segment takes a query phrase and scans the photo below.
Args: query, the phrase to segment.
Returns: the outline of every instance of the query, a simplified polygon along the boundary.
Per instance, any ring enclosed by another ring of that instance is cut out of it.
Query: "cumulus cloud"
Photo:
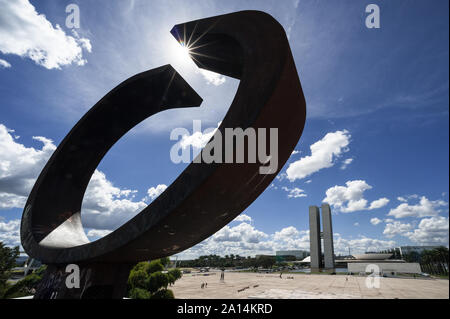
[[[11,220],[7,222],[0,221],[0,242],[2,242],[7,246],[16,246],[20,245],[20,221],[21,220],[17,219],[15,220]]]
[[[431,201],[424,196],[422,196],[419,203],[415,204],[411,204],[411,205],[406,202],[404,202],[393,209],[389,210],[388,216],[392,216],[396,218],[415,217],[419,217],[417,218],[423,217],[434,216],[438,215],[441,211],[438,207],[443,207],[448,205],[448,203],[442,200]]]
[[[441,216],[434,216],[436,217],[426,218],[422,219],[417,229],[407,233],[404,235],[412,241],[422,245],[431,245],[435,244],[448,245],[449,241],[449,218]]]
[[[297,237],[301,234],[300,233],[295,227],[291,226],[284,228],[280,231],[279,232],[275,232],[274,237],[275,241],[276,240],[288,241],[290,239],[292,239]]]
[[[386,206],[389,202],[389,199],[385,198],[380,198],[380,199],[372,201],[369,207],[369,210],[376,209]]]
[[[396,242],[392,240],[382,240],[378,239],[370,238],[364,236],[354,239],[345,239],[339,234],[334,233],[334,249],[336,254],[348,255],[348,248],[351,248],[351,253],[354,254],[363,253],[367,251],[375,251],[386,250],[391,248],[396,247]]]
[[[222,75],[217,73],[202,69],[199,69],[198,71],[204,78],[208,84],[211,84],[215,86],[219,86],[225,83],[226,82],[226,78]]]
[[[23,208],[27,197],[38,175],[53,152],[57,148],[50,139],[34,135],[33,139],[38,141],[43,144],[39,150],[32,147],[28,147],[16,142],[16,139],[11,134],[15,132],[7,128],[2,124],[0,124],[0,209]]]
[[[180,146],[183,148],[189,148],[187,147],[192,146],[195,148],[200,149],[204,147],[212,137],[214,135],[215,131],[214,129],[214,131],[206,132],[195,132],[191,135],[184,135],[182,138],[180,142]]]
[[[263,239],[269,236],[263,232],[256,229],[251,225],[245,222],[233,227],[228,226],[228,225],[224,227],[219,231],[212,236],[212,240],[216,242],[238,242],[242,241],[245,243],[254,243],[254,244],[258,243]]]
[[[133,195],[136,191],[128,189],[124,189],[114,186],[112,182],[108,180],[103,172],[96,170],[91,178],[87,188],[86,193],[83,199],[81,217],[84,227],[88,228],[104,230],[113,230],[117,228],[133,217],[148,205],[143,201],[133,201]]]
[[[334,159],[341,156],[344,152],[348,151],[347,145],[349,145],[351,136],[347,130],[337,131],[333,133],[328,133],[320,140],[310,146],[311,152],[310,156],[303,157],[299,160],[291,163],[286,171],[288,179],[292,182],[298,179],[302,179],[324,168],[328,168],[334,166]]]
[[[295,187],[294,188],[282,187],[282,189],[288,193],[288,198],[296,198],[307,197],[307,196],[302,189]]]
[[[404,224],[400,222],[396,221],[395,221],[391,223],[387,223],[383,232],[383,233],[386,237],[391,238],[397,235],[400,235],[405,233],[412,229],[412,225],[408,223]]]
[[[104,230],[92,229],[88,231],[87,234],[88,237],[93,237],[97,238],[99,237],[103,237],[111,233],[113,231],[108,230]]]
[[[349,159],[344,159],[346,160],[342,161],[342,164],[340,168],[341,170],[345,170],[348,166],[349,165],[353,162],[354,159],[352,158],[347,158]]]
[[[218,122],[216,128],[207,128],[202,133],[201,128],[201,124],[194,121],[194,131],[192,135],[187,134],[183,135],[181,140],[177,143],[184,149],[188,148],[192,146],[194,149],[194,153],[205,147],[208,142],[213,136],[222,122]],[[195,127],[198,125],[197,129]]]
[[[87,62],[83,57],[83,49],[91,53],[91,45],[89,39],[80,37],[75,31],[72,36],[65,33],[59,25],[53,26],[51,22],[42,14],[38,13],[33,5],[27,0],[18,0],[14,1],[4,0],[0,0],[0,41],[0,51],[4,54],[13,54],[31,59],[37,64],[49,69],[58,69],[62,66],[74,63],[78,65],[83,65]]]
[[[293,226],[285,227],[271,234],[267,234],[258,230],[245,222],[235,227],[226,226],[220,231],[206,240],[183,252],[177,255],[183,259],[192,259],[202,255],[216,254],[222,256],[231,254],[245,256],[253,256],[257,254],[274,254],[278,250],[304,250],[309,251],[309,230],[299,230]],[[362,236],[355,239],[347,239],[342,237],[339,233],[334,233],[334,246],[336,254],[347,255],[349,246],[353,253],[363,253],[366,251],[377,251],[396,247],[396,242],[392,240],[383,240],[365,237]],[[250,240],[253,238],[258,240]]]
[[[382,221],[381,219],[374,217],[376,218],[371,218],[370,221],[371,224],[375,226],[376,225],[380,224]]]
[[[323,201],[331,205],[335,208],[344,213],[346,213],[364,210],[371,210],[380,208],[386,205],[390,200],[386,198],[381,198],[374,201],[368,206],[368,201],[363,196],[365,191],[373,188],[363,180],[354,180],[352,181],[347,181],[345,186],[336,186],[329,188],[326,192],[326,196]]]
[[[238,222],[252,222],[252,218],[249,216],[245,214],[240,214],[240,215],[236,217],[233,221]]]
[[[0,68],[10,68],[11,66],[12,65],[8,62],[2,59],[0,59]]]
[[[163,184],[160,184],[155,187],[152,187],[147,190],[147,193],[150,199],[153,200],[155,199],[167,189],[167,185]]]

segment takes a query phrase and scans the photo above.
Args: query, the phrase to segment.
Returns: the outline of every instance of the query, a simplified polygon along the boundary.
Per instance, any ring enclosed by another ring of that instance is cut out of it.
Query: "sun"
[[[183,58],[191,59],[190,50],[188,46],[184,43],[182,42],[177,46],[178,48],[178,54]]]
[[[193,64],[192,58],[189,47],[183,42],[179,42],[175,40],[174,39],[171,43],[170,53],[172,62],[177,65],[184,66],[189,66]]]

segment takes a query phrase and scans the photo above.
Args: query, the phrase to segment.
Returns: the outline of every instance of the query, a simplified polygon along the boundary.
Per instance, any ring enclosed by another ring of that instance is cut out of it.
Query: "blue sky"
[[[0,239],[10,245],[19,244],[19,227],[23,205],[35,179],[53,150],[83,114],[111,89],[134,74],[170,63],[204,99],[202,106],[194,110],[170,110],[150,118],[133,129],[110,150],[94,175],[83,202],[82,218],[89,238],[94,240],[116,228],[136,214],[177,177],[187,164],[172,164],[169,151],[175,142],[169,139],[172,128],[184,127],[192,131],[192,120],[201,120],[203,129],[217,126],[227,111],[239,84],[238,80],[201,71],[183,54],[169,32],[174,24],[250,8],[265,11],[278,20],[287,32],[307,103],[307,117],[305,129],[293,155],[273,183],[239,218],[205,241],[180,255],[183,259],[213,253],[250,255],[273,252],[278,249],[308,249],[308,205],[319,205],[325,200],[332,205],[336,253],[383,249],[400,245],[448,245],[449,82],[448,1],[273,1],[15,1],[0,0]],[[375,2],[380,8],[380,29],[369,29],[365,26],[366,6]],[[78,4],[80,11],[80,28],[71,29],[66,26],[66,5]],[[188,140],[194,143],[206,137],[194,135]]]

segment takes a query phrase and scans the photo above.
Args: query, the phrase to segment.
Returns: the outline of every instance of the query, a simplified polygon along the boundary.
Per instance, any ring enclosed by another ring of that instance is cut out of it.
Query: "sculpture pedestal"
[[[34,296],[34,299],[121,299],[126,295],[127,282],[130,271],[135,264],[88,263],[90,264],[79,264],[79,288],[74,286],[78,279],[78,271],[73,271],[73,267],[70,271],[66,272],[67,264],[48,264],[47,268]]]

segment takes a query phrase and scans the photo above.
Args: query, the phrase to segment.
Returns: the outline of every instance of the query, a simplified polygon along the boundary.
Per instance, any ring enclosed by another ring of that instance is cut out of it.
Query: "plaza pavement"
[[[185,274],[171,287],[177,299],[244,299],[248,298],[289,299],[363,299],[367,298],[408,299],[442,299],[449,299],[449,281],[444,279],[418,278],[380,278],[379,288],[368,288],[365,283],[368,277],[356,276],[317,274],[283,274],[281,279],[276,273],[259,273],[225,272],[225,282],[220,282],[220,272],[211,272],[209,273],[197,273]],[[206,288],[201,288],[201,283],[208,283]]]

